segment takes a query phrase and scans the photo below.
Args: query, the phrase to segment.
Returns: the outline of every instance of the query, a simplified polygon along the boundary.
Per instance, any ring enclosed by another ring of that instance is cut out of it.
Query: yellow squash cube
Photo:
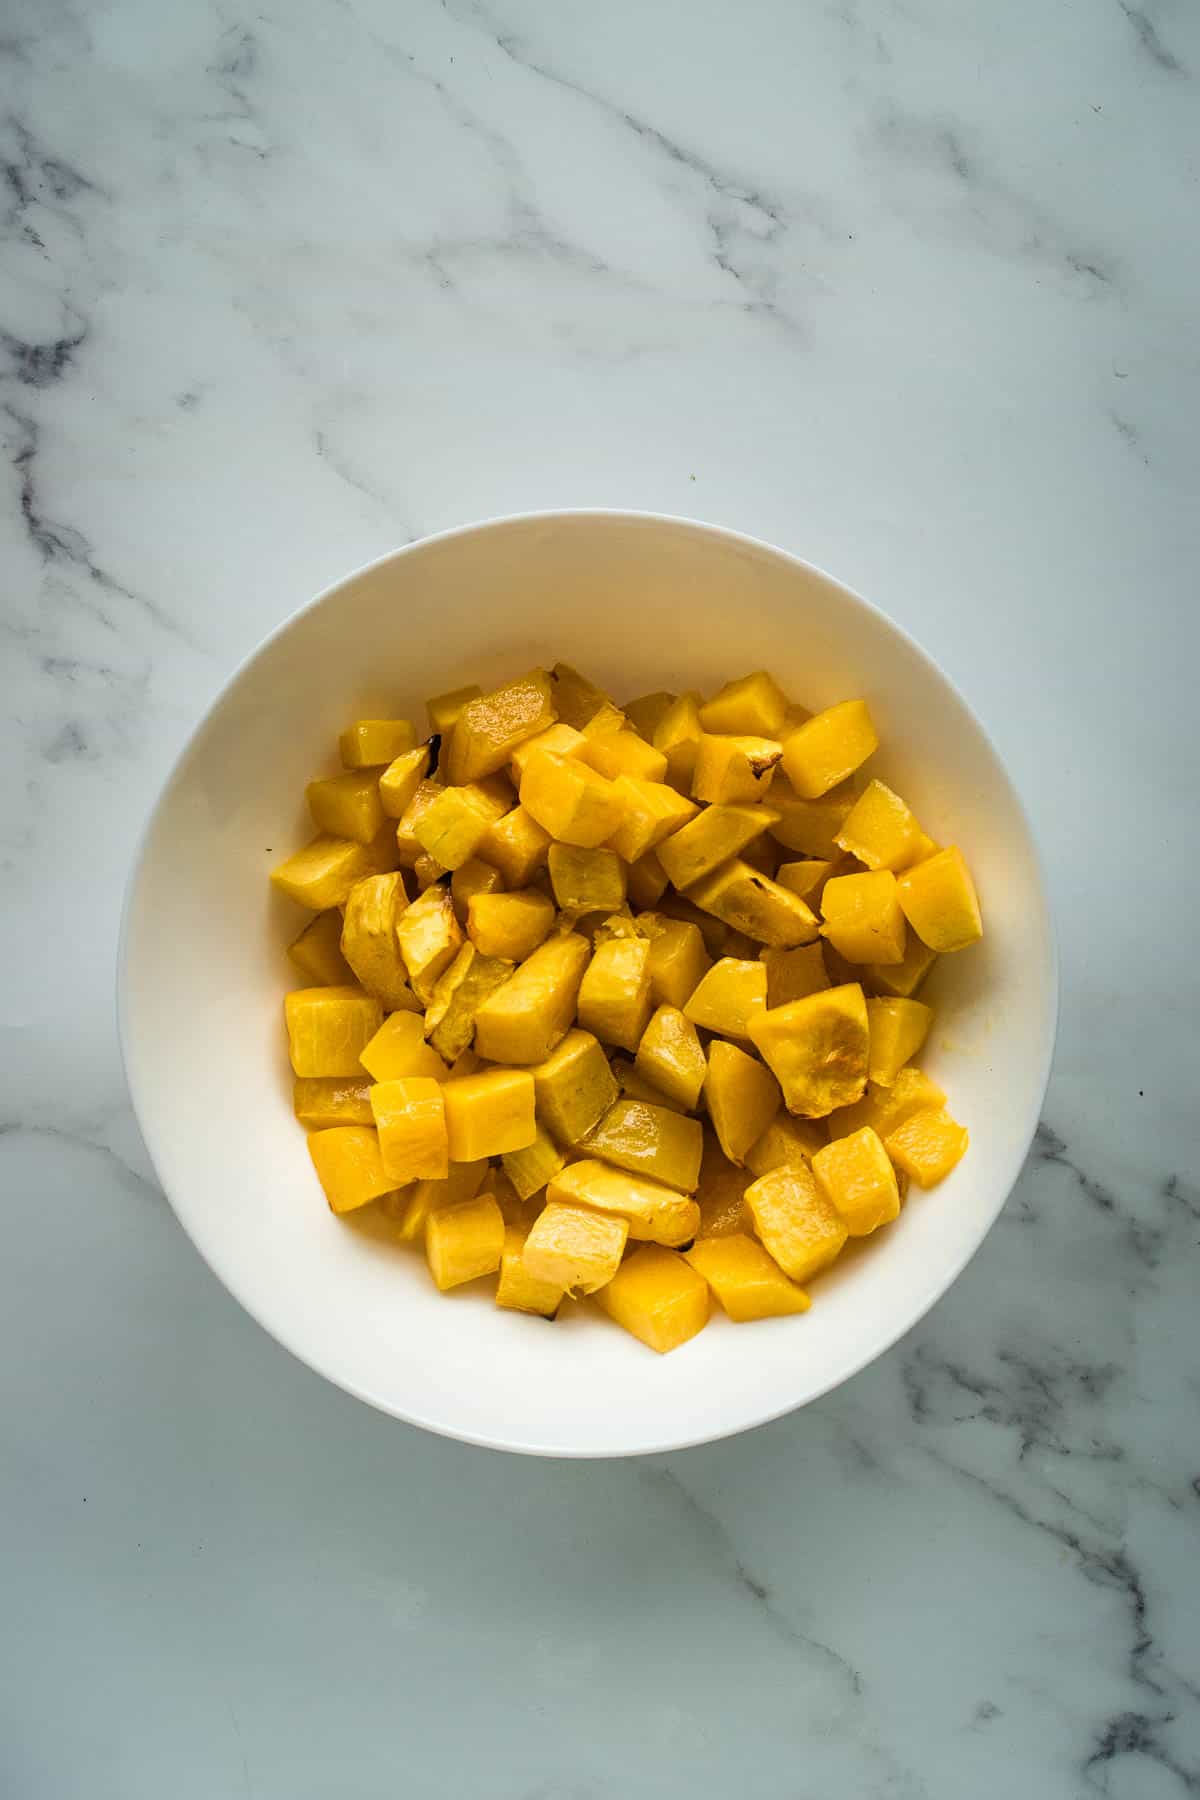
[[[603,845],[620,826],[623,808],[612,782],[574,757],[563,758],[540,752],[530,757],[520,784],[520,805],[557,841],[587,848]]]
[[[530,757],[541,751],[564,757],[576,756],[586,745],[587,741],[581,732],[560,720],[516,746],[510,760],[511,775],[518,788]]]
[[[751,1035],[752,1022],[766,1012],[767,972],[763,962],[726,957],[717,961],[701,979],[682,1008],[687,1018],[698,1027],[729,1036],[745,1038]]]
[[[300,1076],[358,1078],[362,1074],[360,1055],[382,1023],[382,1009],[377,999],[354,986],[326,986],[293,991],[285,996],[285,1021],[289,1042],[289,1054],[294,1073]]]
[[[915,816],[905,802],[881,781],[873,779],[860,795],[837,836],[839,846],[870,869],[902,870],[918,859],[927,840]]]
[[[505,1223],[500,1209],[492,1194],[482,1194],[473,1199],[431,1213],[425,1226],[425,1247],[428,1266],[439,1290],[445,1291],[499,1270],[505,1239]]]
[[[553,843],[548,851],[548,868],[556,904],[565,911],[583,913],[600,910],[608,913],[624,906],[626,898],[626,874],[624,865],[615,850],[600,848],[582,848],[567,844]]]
[[[461,925],[466,926],[470,899],[477,894],[488,895],[504,891],[505,883],[500,871],[477,857],[473,857],[453,872],[450,887],[456,915]]]
[[[397,942],[414,991],[422,1004],[427,1006],[432,1000],[438,979],[463,947],[464,936],[454,911],[452,896],[447,886],[435,884],[419,895],[398,918],[396,928]]]
[[[343,766],[347,769],[380,768],[416,746],[416,730],[409,720],[358,720],[341,733],[339,747]]]
[[[578,990],[578,1023],[600,1040],[634,1052],[646,1027],[651,1009],[649,963],[650,945],[647,940],[638,939],[613,939],[598,944]]]
[[[652,1003],[656,1006],[666,1004],[682,1009],[711,965],[701,932],[694,923],[656,916],[652,919],[644,915],[639,922],[649,933],[650,951],[648,961]]]
[[[774,809],[748,805],[709,806],[666,840],[658,851],[659,859],[670,880],[681,890],[685,890],[743,851],[775,824],[778,816]]]
[[[469,1047],[474,1035],[476,1013],[485,1000],[511,977],[515,966],[510,960],[482,955],[472,943],[466,943],[438,980],[425,1015],[425,1032],[435,1050],[450,1064]]]
[[[748,1216],[742,1200],[750,1178],[746,1169],[731,1162],[725,1155],[714,1132],[706,1127],[699,1185],[695,1197],[700,1209],[701,1221],[697,1238],[724,1236],[747,1229]]]
[[[885,1140],[893,1130],[916,1112],[940,1110],[945,1105],[946,1095],[939,1085],[922,1070],[907,1066],[899,1071],[890,1087],[870,1083],[862,1099],[831,1114],[827,1122],[830,1138],[847,1135],[869,1125]]]
[[[493,692],[468,701],[458,715],[451,733],[447,763],[449,781],[459,784],[476,781],[503,768],[519,743],[552,725],[556,717],[549,678],[543,670],[535,670]]]
[[[909,925],[907,931],[904,955],[900,963],[892,964],[868,963],[861,968],[864,979],[875,989],[884,994],[907,998],[914,996],[936,960],[936,953],[923,943]]]
[[[341,952],[342,915],[337,908],[332,908],[313,917],[287,949],[289,958],[298,971],[305,976],[311,985],[349,985],[353,983],[353,974]]]
[[[782,758],[782,747],[778,741],[754,736],[720,736],[704,733],[699,742],[692,776],[691,793],[693,798],[706,803],[726,805],[759,802],[765,799],[770,789],[775,771]]]
[[[651,783],[661,783],[667,771],[667,759],[664,753],[655,749],[632,729],[622,729],[612,732],[595,732],[590,725],[585,732],[585,744],[578,752],[579,759],[612,781],[624,776]]]
[[[311,1132],[307,1139],[311,1159],[331,1210],[338,1214],[354,1210],[390,1191],[395,1185],[384,1169],[376,1132],[369,1128],[349,1125]]]
[[[576,933],[558,935],[541,944],[519,967],[506,984],[492,995],[477,1012],[475,1047],[481,1056],[496,1063],[525,1065],[543,1062],[562,1040],[574,1020],[581,982],[591,954],[587,941]]]
[[[694,1192],[699,1180],[703,1138],[701,1123],[663,1105],[627,1098],[617,1099],[580,1146],[588,1155],[634,1173],[641,1174],[685,1193]]]
[[[690,692],[681,696],[666,710],[656,726],[652,741],[654,747],[667,757],[666,781],[685,793],[690,789],[697,753],[704,733],[699,718],[700,695]]]
[[[446,1177],[438,1179],[423,1179],[383,1199],[381,1209],[401,1241],[414,1242],[423,1237],[427,1221],[432,1213],[475,1197],[489,1168],[488,1162],[484,1159],[467,1164],[450,1163]]]
[[[415,1010],[419,1004],[410,986],[406,966],[401,957],[397,932],[398,921],[407,908],[407,895],[400,871],[366,878],[353,886],[346,900],[341,941],[342,953],[363,988],[378,998],[386,1011]]]
[[[418,784],[408,804],[396,824],[395,833],[397,861],[403,868],[415,868],[419,860],[428,855],[415,833],[417,824],[446,791],[443,785],[433,780],[423,779]]]
[[[761,953],[761,960],[767,972],[767,1006],[772,1009],[830,986],[820,943],[814,943],[791,949],[766,948]]]
[[[550,672],[551,689],[558,718],[581,732],[594,716],[604,708],[612,706],[611,697],[570,665],[560,662],[554,665]]]
[[[768,1010],[750,1023],[749,1035],[779,1081],[788,1111],[807,1118],[822,1117],[861,1098],[866,1085],[868,1070],[869,1032],[864,994],[859,984],[846,984],[801,998],[784,1006]]]
[[[777,821],[771,828],[773,838],[785,848],[806,857],[831,861],[839,852],[837,837],[855,802],[855,795],[849,786],[840,787],[815,800],[802,799],[777,775],[771,795],[771,808],[777,815]]]
[[[339,1126],[373,1126],[374,1121],[369,1099],[369,1084],[365,1078],[340,1077],[296,1077],[293,1086],[293,1106],[296,1119],[310,1131]]]
[[[314,781],[308,784],[306,795],[312,819],[319,832],[369,845],[381,833],[385,822],[376,770],[347,772],[331,778]]]
[[[499,870],[509,888],[523,889],[546,864],[551,837],[523,806],[517,806],[492,825],[481,842],[478,853],[481,859]]]
[[[635,1063],[638,1073],[655,1088],[687,1110],[692,1110],[698,1105],[707,1067],[707,1060],[695,1026],[678,1007],[661,1004],[652,1016],[638,1046]]]
[[[587,1135],[617,1098],[617,1084],[599,1041],[589,1032],[575,1030],[568,1032],[555,1050],[530,1070],[535,1086],[537,1115],[562,1145],[575,1146]]]
[[[649,1245],[631,1255],[597,1296],[600,1307],[635,1337],[660,1354],[669,1353],[696,1335],[707,1324],[710,1304],[708,1283],[678,1253],[657,1245]]]
[[[450,733],[466,705],[481,696],[482,690],[477,684],[470,684],[431,698],[426,703],[431,732],[438,736]]]
[[[506,1228],[495,1300],[497,1306],[551,1319],[555,1317],[564,1297],[563,1289],[553,1284],[538,1280],[530,1274],[525,1262],[524,1251],[527,1233],[518,1226],[511,1225]]]
[[[629,866],[627,877],[628,898],[631,904],[643,909],[652,908],[659,902],[669,885],[667,876],[656,853],[650,850]]]
[[[724,1154],[734,1164],[743,1164],[751,1148],[770,1124],[780,1106],[780,1090],[770,1071],[744,1051],[722,1039],[711,1043],[704,1092],[711,1121]]]
[[[844,1137],[834,1140],[817,1152],[812,1161],[812,1170],[824,1192],[841,1215],[851,1237],[865,1236],[899,1216],[900,1196],[895,1172],[883,1143],[872,1128],[868,1127]]]
[[[923,1188],[929,1188],[943,1179],[959,1161],[968,1147],[969,1133],[944,1110],[917,1110],[889,1131],[884,1141],[887,1152],[896,1166]]]
[[[621,1096],[631,1100],[637,1100],[649,1105],[668,1107],[677,1112],[687,1112],[687,1108],[655,1086],[640,1073],[633,1062],[622,1056],[613,1056],[611,1066],[612,1072],[617,1082]]]
[[[407,1077],[374,1084],[369,1091],[384,1169],[395,1187],[425,1178],[444,1178],[448,1172],[448,1137],[441,1082],[425,1077]]]
[[[836,866],[831,860],[814,858],[779,863],[775,873],[775,878],[779,884],[814,906],[818,903],[825,882]]]
[[[698,815],[698,807],[666,783],[619,774],[614,781],[614,789],[623,810],[622,822],[609,841],[609,847],[628,863],[635,863]]]
[[[788,700],[766,670],[757,672],[726,683],[700,710],[700,721],[705,733],[729,735],[755,735],[777,740],[788,713]]]
[[[546,1187],[565,1165],[566,1158],[545,1129],[538,1124],[534,1141],[523,1149],[503,1153],[503,1166],[519,1199],[525,1202]]]
[[[826,882],[821,903],[823,922],[821,931],[842,957],[853,963],[899,964],[906,948],[906,931],[896,876],[889,869],[839,876]]]
[[[423,744],[398,756],[378,775],[377,790],[382,810],[386,817],[399,821],[404,815],[429,771],[430,761],[430,749],[428,744]]]
[[[547,1203],[590,1207],[622,1217],[627,1223],[631,1239],[675,1246],[691,1242],[697,1232],[700,1217],[698,1205],[688,1196],[645,1175],[619,1169],[598,1160],[585,1160],[569,1164],[552,1179],[547,1191]]]
[[[755,1231],[771,1256],[790,1278],[802,1284],[830,1265],[843,1249],[849,1235],[847,1225],[808,1167],[784,1166],[771,1171],[755,1180],[745,1191],[745,1205],[753,1221]]]
[[[652,743],[655,731],[677,698],[675,694],[665,691],[656,691],[639,697],[626,704],[624,711],[629,723],[648,743]]]
[[[780,860],[779,848],[768,835],[762,835],[742,851],[741,860],[758,872],[774,880]]]
[[[901,998],[879,998],[866,1001],[870,1036],[869,1057],[869,1079],[882,1086],[892,1085],[901,1069],[923,1046],[933,1021],[933,1009],[917,1001]]]
[[[699,929],[706,951],[710,957],[718,957],[725,954],[725,948],[731,936],[730,928],[711,914],[704,912],[684,896],[673,892],[668,892],[658,903],[655,910],[656,917],[679,920],[693,924]]]
[[[825,795],[857,770],[878,747],[878,740],[867,705],[859,699],[840,703],[817,714],[790,735],[783,746],[783,766],[791,786],[799,797],[812,800]]]
[[[780,1167],[795,1168],[808,1167],[814,1154],[829,1141],[823,1123],[793,1118],[785,1113],[776,1117],[746,1154],[746,1166],[756,1178]]]
[[[446,869],[455,870],[474,857],[488,831],[504,814],[505,808],[497,804],[475,783],[464,786],[445,788],[414,823],[413,834],[426,853],[434,858]]]
[[[446,1127],[450,1154],[454,1161],[466,1162],[528,1148],[537,1137],[534,1082],[527,1070],[500,1067],[448,1082],[444,1090]]]
[[[816,941],[820,931],[817,918],[801,898],[736,857],[693,886],[688,896],[694,903],[758,943],[785,950]]]
[[[906,871],[898,879],[898,901],[913,930],[926,946],[938,953],[952,952],[965,948],[982,937],[983,929],[978,899],[972,878],[960,850],[952,845]]]
[[[554,923],[555,909],[549,897],[534,888],[513,893],[475,895],[468,903],[467,930],[472,942],[485,956],[502,956],[516,962],[523,962],[546,940]]]
[[[317,913],[343,905],[355,883],[367,876],[395,868],[398,858],[389,832],[385,831],[368,846],[350,840],[320,835],[271,871],[271,881],[285,895]]]
[[[698,1240],[684,1255],[688,1263],[706,1280],[729,1319],[738,1323],[807,1312],[811,1303],[807,1294],[788,1278],[760,1243],[740,1232],[724,1236]]]
[[[425,1042],[423,1017],[420,1013],[396,1011],[388,1016],[361,1052],[360,1062],[377,1083],[413,1076],[445,1081],[449,1072],[441,1057]]]
[[[548,1203],[534,1222],[525,1241],[524,1258],[526,1271],[534,1278],[566,1292],[591,1293],[609,1283],[619,1267],[629,1233],[627,1220],[612,1213],[599,1212],[584,1206]]]

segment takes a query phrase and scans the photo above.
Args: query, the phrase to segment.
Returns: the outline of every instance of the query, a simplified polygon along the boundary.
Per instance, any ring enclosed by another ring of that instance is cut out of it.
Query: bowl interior
[[[1022,810],[983,732],[938,669],[885,618],[827,577],[770,548],[711,528],[651,517],[587,513],[506,520],[428,540],[350,577],[285,625],[235,676],[181,758],[151,822],[128,898],[123,961],[122,1022],[130,1084],[148,1147],[177,1214],[208,1262],[249,1311],[288,1348],[335,1382],[393,1414],[468,1440],[551,1454],[621,1454],[660,1449],[723,1435],[802,1404],[862,1367],[916,1321],[976,1249],[1019,1171],[1045,1090],[1056,1005],[1053,946],[1040,872]],[[928,987],[939,1014],[924,1060],[973,1134],[969,1156],[939,1189],[913,1193],[899,1221],[821,1278],[808,1316],[735,1329],[719,1317],[691,1344],[661,1360],[583,1306],[555,1325],[495,1310],[480,1288],[439,1297],[419,1259],[326,1211],[292,1110],[280,1005],[291,978],[283,947],[306,917],[268,888],[268,869],[311,833],[303,800],[305,781],[336,768],[336,734],[351,716],[423,716],[426,696],[474,680],[488,682],[561,657],[578,664],[623,699],[655,688],[710,690],[731,675],[762,665],[813,709],[856,694],[869,700],[884,746],[873,767],[909,799],[933,836],[962,846],[978,878],[988,936],[970,955],[942,960]]]

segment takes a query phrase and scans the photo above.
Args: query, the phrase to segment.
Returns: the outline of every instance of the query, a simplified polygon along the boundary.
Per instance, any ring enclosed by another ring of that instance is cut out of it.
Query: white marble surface
[[[9,1],[0,33],[0,425],[8,452],[3,497],[2,1091],[0,1788],[16,1800],[484,1796],[515,1800],[694,1795],[1161,1799],[1199,1791],[1196,984],[1196,471],[1200,14],[1188,0],[776,0],[536,5],[535,0]],[[309,592],[400,540],[496,511],[609,503],[688,513],[757,533],[813,558],[873,596],[935,650],[991,726],[1042,831],[1062,928],[1065,1013],[1040,1146],[997,1228],[962,1281],[911,1338],[836,1395],[748,1438],[646,1464],[541,1465],[435,1441],[373,1414],[296,1365],[238,1311],[188,1247],[150,1176],[126,1103],[113,1026],[113,941],[133,840],[169,760],[236,659]]]

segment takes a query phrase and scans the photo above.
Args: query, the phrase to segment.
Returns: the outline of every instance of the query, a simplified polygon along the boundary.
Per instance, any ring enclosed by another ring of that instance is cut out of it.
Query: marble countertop
[[[1200,1791],[1196,1034],[1197,352],[1200,13],[1183,0],[742,0],[699,5],[463,0],[191,0],[13,0],[0,42],[0,430],[3,434],[3,1140],[0,1786],[16,1800],[485,1796],[490,1800],[1044,1796],[1155,1800]],[[185,1241],[153,1179],[128,1108],[115,1038],[112,965],[121,894],[137,833],[169,761],[236,660],[313,590],[398,542],[491,513],[580,503],[662,509],[736,526],[806,555],[872,596],[935,651],[988,723],[1042,833],[1061,927],[1065,1000],[1058,1060],[1035,1153],[992,1236],[945,1301],[891,1354],[820,1404],[741,1439],[645,1463],[531,1463],[432,1439],[374,1414],[297,1365],[237,1309]]]

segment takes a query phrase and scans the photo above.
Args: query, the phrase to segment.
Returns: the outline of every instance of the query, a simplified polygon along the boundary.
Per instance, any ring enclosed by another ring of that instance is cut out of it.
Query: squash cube
[[[813,1157],[812,1170],[823,1190],[841,1215],[851,1236],[865,1236],[899,1216],[900,1196],[895,1172],[883,1143],[872,1128],[867,1128],[830,1142]]]
[[[693,886],[689,894],[694,903],[758,943],[785,950],[816,941],[820,931],[817,918],[801,898],[736,857]]]
[[[442,1086],[438,1081],[424,1077],[405,1077],[374,1084],[369,1091],[383,1165],[394,1188],[424,1178],[444,1178],[448,1171],[448,1141]]]
[[[699,1185],[695,1196],[700,1209],[701,1221],[697,1238],[724,1236],[747,1229],[748,1216],[742,1199],[750,1178],[745,1169],[731,1162],[722,1150],[714,1132],[706,1127]]]
[[[667,876],[656,853],[650,850],[629,866],[627,877],[628,899],[632,904],[644,909],[656,906],[669,885]]]
[[[425,1031],[433,1048],[450,1064],[471,1044],[475,1028],[475,1017],[480,1005],[512,975],[515,964],[509,960],[482,955],[473,943],[466,943],[438,980],[425,1015]]]
[[[838,845],[869,869],[902,870],[917,860],[927,840],[917,819],[905,802],[881,781],[875,779],[870,782],[856,801],[837,836]]]
[[[585,848],[601,846],[620,825],[623,810],[613,783],[577,758],[553,756],[543,750],[530,757],[520,783],[520,804],[555,840]]]
[[[694,923],[667,918],[643,916],[639,922],[649,933],[650,951],[648,961],[652,1003],[656,1006],[666,1004],[682,1009],[711,965],[700,930]]]
[[[648,1105],[668,1107],[677,1112],[685,1112],[689,1110],[672,1097],[666,1094],[643,1076],[632,1061],[623,1056],[613,1056],[611,1064],[612,1072],[616,1080],[622,1097],[643,1102]]]
[[[899,1071],[890,1087],[870,1083],[862,1099],[831,1114],[827,1122],[830,1138],[846,1136],[870,1124],[885,1141],[893,1130],[916,1112],[929,1110],[937,1111],[945,1106],[946,1095],[939,1085],[922,1070],[907,1066]]]
[[[430,745],[426,743],[399,755],[378,776],[377,789],[382,810],[386,817],[399,821],[404,815],[429,771],[430,763]]]
[[[284,1008],[291,1064],[296,1076],[361,1078],[360,1054],[382,1023],[382,1009],[378,1000],[354,986],[325,986],[293,991],[285,996]]]
[[[888,869],[835,877],[826,883],[821,902],[823,921],[821,932],[844,958],[853,963],[899,964],[903,959],[906,943],[906,932],[896,876]]]
[[[598,944],[578,989],[578,1023],[602,1041],[635,1052],[650,1016],[651,1006],[649,965],[650,943],[639,939],[614,939]]]
[[[791,1281],[759,1242],[739,1232],[725,1236],[700,1239],[684,1254],[686,1261],[704,1277],[728,1317],[737,1323],[806,1312],[812,1304],[804,1290]]]
[[[777,882],[812,905],[817,904],[825,882],[836,866],[831,860],[815,858],[780,863],[775,872]]]
[[[449,1072],[441,1057],[425,1042],[423,1018],[420,1013],[397,1011],[388,1016],[361,1052],[360,1062],[377,1083],[416,1076],[442,1081],[447,1079]]]
[[[483,954],[494,957],[502,956],[516,962],[523,962],[546,940],[554,923],[555,909],[549,897],[534,888],[507,894],[477,894],[468,902],[467,931],[472,942]]]
[[[439,799],[446,790],[439,782],[423,778],[418,785],[395,827],[396,851],[400,867],[415,868],[419,859],[427,855],[416,834],[416,825],[424,815]]]
[[[614,781],[614,788],[623,810],[622,822],[609,840],[610,848],[628,863],[635,863],[698,815],[698,807],[666,783],[619,774]]]
[[[385,820],[380,797],[378,776],[374,770],[347,772],[334,777],[310,782],[305,791],[312,819],[318,831],[367,845],[371,844],[383,828]]]
[[[799,797],[811,800],[822,797],[856,771],[878,747],[878,740],[867,705],[859,699],[840,703],[815,715],[788,737],[783,747],[783,766],[792,787]]]
[[[631,727],[650,744],[653,740],[655,731],[678,696],[666,691],[656,691],[637,698],[625,704],[624,711]]]
[[[336,907],[315,916],[288,947],[288,957],[300,973],[306,976],[311,985],[341,986],[353,984],[353,974],[341,951],[342,916]]]
[[[920,1002],[902,998],[868,999],[866,1003],[870,1038],[869,1051],[869,1080],[883,1086],[892,1086],[900,1070],[923,1046],[933,1021],[933,1009]]]
[[[757,1178],[779,1167],[802,1168],[809,1165],[814,1154],[828,1142],[828,1136],[822,1125],[809,1120],[796,1119],[785,1113],[776,1117],[746,1154],[746,1166]]]
[[[549,1056],[530,1070],[535,1086],[537,1115],[562,1145],[573,1146],[580,1143],[617,1098],[617,1084],[603,1050],[595,1037],[582,1030],[571,1030]]]
[[[696,1026],[728,1036],[745,1038],[751,1035],[751,1023],[766,1012],[767,970],[763,962],[725,957],[717,961],[702,978],[682,1008],[687,1018]]]
[[[707,1068],[707,1060],[695,1026],[678,1007],[661,1004],[651,1018],[637,1048],[635,1067],[646,1081],[688,1111],[693,1110],[698,1104]]]
[[[775,1008],[830,986],[820,943],[813,943],[792,949],[765,948],[761,953],[761,960],[767,972],[767,1007]]]
[[[855,802],[855,795],[849,786],[839,787],[822,797],[811,800],[801,798],[777,776],[771,794],[771,808],[777,815],[777,821],[771,828],[772,836],[783,847],[805,857],[832,860],[838,853],[837,837]]]
[[[451,732],[466,705],[481,696],[482,691],[478,684],[470,684],[431,698],[427,702],[427,712],[431,732],[440,736]]]
[[[551,691],[558,718],[579,731],[603,708],[612,705],[611,697],[570,665],[560,662],[554,665],[550,672]]]
[[[707,1324],[710,1304],[708,1283],[678,1253],[657,1245],[649,1245],[631,1255],[597,1296],[600,1307],[641,1342],[661,1354],[669,1353],[696,1335]]]
[[[386,829],[371,845],[362,845],[352,840],[320,835],[271,871],[270,881],[284,894],[313,911],[320,912],[342,905],[356,882],[367,876],[395,868],[397,860],[396,849]]]
[[[755,736],[720,736],[704,733],[699,742],[692,777],[691,793],[693,798],[708,803],[725,805],[757,802],[765,799],[782,756],[782,747],[778,741]]]
[[[767,1011],[750,1022],[749,1036],[779,1081],[788,1111],[809,1118],[822,1117],[861,1098],[865,1089],[868,1070],[869,1035],[865,998],[859,984],[847,984],[819,992]]]
[[[526,1201],[546,1187],[547,1183],[565,1166],[566,1158],[545,1129],[538,1123],[534,1141],[524,1148],[503,1153],[502,1160],[504,1168],[520,1201]]]
[[[719,957],[725,953],[725,948],[731,936],[730,928],[714,916],[697,907],[685,896],[669,891],[657,904],[654,915],[658,918],[674,919],[693,924],[699,929],[706,951],[710,957]]]
[[[601,910],[609,913],[625,905],[626,897],[626,877],[624,864],[614,850],[601,848],[583,848],[567,844],[553,843],[548,851],[548,868],[556,902],[563,910],[579,913]]]
[[[346,900],[341,941],[342,953],[364,990],[376,996],[387,1011],[416,1010],[418,1005],[401,956],[397,932],[398,921],[407,908],[407,894],[401,872],[366,877],[353,886]]]
[[[577,756],[588,742],[581,732],[560,720],[516,746],[510,760],[510,768],[513,780],[518,788],[530,757],[540,751],[564,757]]]
[[[453,725],[447,762],[448,778],[454,784],[474,782],[503,768],[519,743],[552,725],[556,717],[549,678],[543,670],[536,670],[492,692],[466,702]]]
[[[563,1289],[553,1284],[538,1280],[529,1273],[524,1258],[524,1249],[527,1233],[518,1226],[511,1225],[506,1228],[495,1300],[497,1306],[551,1319],[555,1317],[564,1297]]]
[[[524,1065],[542,1063],[565,1036],[575,1017],[581,982],[591,954],[587,941],[576,933],[557,935],[539,946],[518,968],[506,984],[489,997],[476,1014],[476,1049],[481,1056],[492,1062]]]
[[[409,720],[358,720],[341,733],[339,747],[343,766],[349,770],[376,768],[389,764],[402,754],[414,748],[417,740],[414,726]]]
[[[704,1093],[710,1117],[722,1150],[730,1162],[743,1165],[751,1148],[762,1135],[778,1110],[780,1103],[779,1087],[769,1070],[745,1052],[721,1038],[711,1044]]]
[[[652,740],[653,746],[667,756],[667,782],[686,794],[690,789],[699,745],[704,734],[699,717],[700,696],[693,691],[681,696],[666,710],[655,729]]]
[[[755,735],[777,740],[788,711],[787,698],[767,671],[759,671],[726,683],[700,710],[700,721],[705,733],[729,735]]]
[[[331,1210],[339,1214],[356,1209],[390,1191],[395,1185],[384,1169],[376,1132],[372,1129],[348,1125],[310,1132],[307,1139],[311,1159]]]
[[[367,1080],[348,1077],[296,1077],[293,1086],[293,1106],[296,1119],[310,1131],[339,1126],[373,1126],[374,1120],[369,1100]]]
[[[423,1237],[427,1221],[432,1213],[476,1196],[489,1169],[489,1163],[484,1159],[465,1164],[450,1162],[446,1177],[439,1179],[424,1179],[384,1198],[381,1209],[393,1225],[396,1234],[402,1241],[413,1242]]]
[[[422,1004],[427,1006],[432,1000],[437,981],[462,948],[464,936],[454,911],[452,896],[447,886],[436,884],[422,892],[398,918],[396,926],[397,942],[414,991]]]
[[[703,1140],[701,1123],[663,1105],[623,1097],[614,1103],[580,1146],[588,1155],[689,1194],[698,1186]]]
[[[477,851],[481,860],[497,868],[511,889],[524,888],[546,864],[551,837],[524,807],[518,805],[489,827]]]
[[[591,1293],[609,1283],[620,1266],[630,1228],[625,1218],[575,1205],[548,1203],[534,1222],[524,1244],[524,1265],[530,1277],[567,1292]]]
[[[446,1128],[450,1154],[454,1161],[466,1162],[528,1148],[537,1137],[534,1082],[526,1069],[497,1068],[448,1082],[444,1090]]]
[[[691,1241],[695,1237],[700,1218],[698,1206],[690,1197],[645,1175],[619,1169],[597,1160],[585,1160],[569,1164],[552,1179],[547,1191],[547,1203],[587,1206],[625,1218],[631,1239],[658,1242],[674,1247]]]
[[[887,1152],[896,1166],[924,1189],[941,1181],[959,1161],[968,1147],[970,1133],[944,1110],[918,1110],[889,1131],[884,1141]]]
[[[446,869],[456,870],[474,856],[491,826],[504,814],[504,806],[495,804],[475,783],[464,786],[445,788],[413,824],[413,834],[426,853],[434,858]]]
[[[623,776],[654,784],[662,783],[667,767],[667,757],[649,744],[633,730],[623,729],[610,733],[594,733],[590,728],[584,733],[585,743],[578,753],[579,759],[602,775],[614,781]]]
[[[777,1264],[795,1281],[805,1282],[820,1272],[839,1256],[849,1234],[846,1222],[820,1186],[810,1168],[804,1167],[780,1167],[760,1177],[746,1189],[745,1203],[756,1233]]]
[[[658,851],[660,863],[677,889],[685,890],[736,856],[775,824],[778,814],[768,807],[744,805],[709,806],[666,840]]]
[[[898,901],[913,930],[925,945],[936,952],[943,953],[963,949],[982,937],[983,929],[978,899],[972,878],[960,850],[952,845],[906,871],[898,878]]]
[[[473,1199],[430,1213],[425,1226],[425,1247],[428,1266],[439,1290],[445,1291],[496,1271],[500,1266],[505,1237],[505,1223],[498,1204],[491,1194],[482,1194]]]
[[[505,885],[504,879],[499,870],[477,857],[473,857],[453,871],[450,887],[456,915],[461,926],[467,926],[469,902],[472,896],[479,894],[488,895],[504,891]]]
[[[900,963],[893,964],[869,963],[862,967],[863,978],[875,989],[886,995],[909,998],[915,995],[936,960],[936,953],[923,943],[908,925],[904,955]]]

